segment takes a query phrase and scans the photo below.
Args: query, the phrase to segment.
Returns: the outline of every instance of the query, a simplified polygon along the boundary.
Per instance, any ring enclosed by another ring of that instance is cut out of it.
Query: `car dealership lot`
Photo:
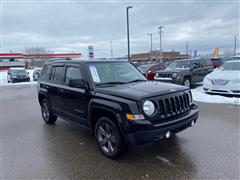
[[[37,95],[36,84],[27,84],[19,86],[5,86],[0,88],[1,92],[1,118],[2,122],[1,126],[2,138],[1,136],[2,150],[2,179],[14,179],[18,178],[25,179],[41,178],[70,179],[84,178],[99,179],[161,179],[186,178],[195,179],[202,178],[206,179],[212,178],[235,179],[239,179],[239,126],[240,106],[217,104],[198,103],[200,110],[200,116],[197,124],[193,127],[177,135],[177,137],[170,140],[163,140],[156,143],[149,144],[142,146],[131,147],[122,159],[116,161],[110,160],[101,155],[97,148],[94,140],[88,132],[67,122],[60,119],[53,125],[47,125],[43,123],[40,112],[40,107],[37,101]]]

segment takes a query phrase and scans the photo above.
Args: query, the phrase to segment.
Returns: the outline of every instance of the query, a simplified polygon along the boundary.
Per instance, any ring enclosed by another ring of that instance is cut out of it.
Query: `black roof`
[[[126,60],[122,60],[108,59],[99,59],[85,60],[77,58],[72,59],[68,58],[63,58],[59,59],[52,59],[46,62],[46,64],[61,63],[82,63],[97,62],[127,62]]]

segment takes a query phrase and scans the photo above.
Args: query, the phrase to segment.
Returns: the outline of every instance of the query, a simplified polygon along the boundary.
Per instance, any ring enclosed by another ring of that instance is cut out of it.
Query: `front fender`
[[[116,116],[116,119],[119,127],[122,132],[122,128],[121,124],[123,123],[122,120],[121,113],[123,110],[121,106],[118,103],[109,101],[110,100],[98,99],[93,99],[89,102],[88,109],[88,119],[89,127],[92,127],[92,120],[91,122],[92,116],[92,112],[94,108],[96,108],[106,110],[110,112]]]

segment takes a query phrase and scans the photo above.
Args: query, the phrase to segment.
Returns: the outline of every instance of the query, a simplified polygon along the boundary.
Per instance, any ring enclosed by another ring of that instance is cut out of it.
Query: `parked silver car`
[[[217,69],[211,73],[207,75],[204,79],[203,85],[203,89],[208,93],[226,94],[233,95],[240,95],[240,60],[233,60],[225,62],[221,68]]]

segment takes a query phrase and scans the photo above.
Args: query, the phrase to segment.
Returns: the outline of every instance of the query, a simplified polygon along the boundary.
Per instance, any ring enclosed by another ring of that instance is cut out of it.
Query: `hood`
[[[135,100],[139,100],[139,101],[143,99],[166,94],[173,93],[177,91],[187,90],[187,88],[183,86],[167,83],[152,81],[148,81],[144,82],[140,82],[128,84],[119,85],[108,87],[98,87],[96,88],[96,92],[121,97],[127,99]]]
[[[216,79],[229,80],[240,79],[240,71],[234,71],[222,70],[224,71],[220,70],[216,70],[206,76],[207,78],[212,79]]]
[[[161,73],[161,72],[165,73],[163,72],[172,73],[185,72],[189,72],[190,70],[190,69],[176,68],[175,69],[171,68],[166,68],[166,69],[158,71],[156,72]]]

